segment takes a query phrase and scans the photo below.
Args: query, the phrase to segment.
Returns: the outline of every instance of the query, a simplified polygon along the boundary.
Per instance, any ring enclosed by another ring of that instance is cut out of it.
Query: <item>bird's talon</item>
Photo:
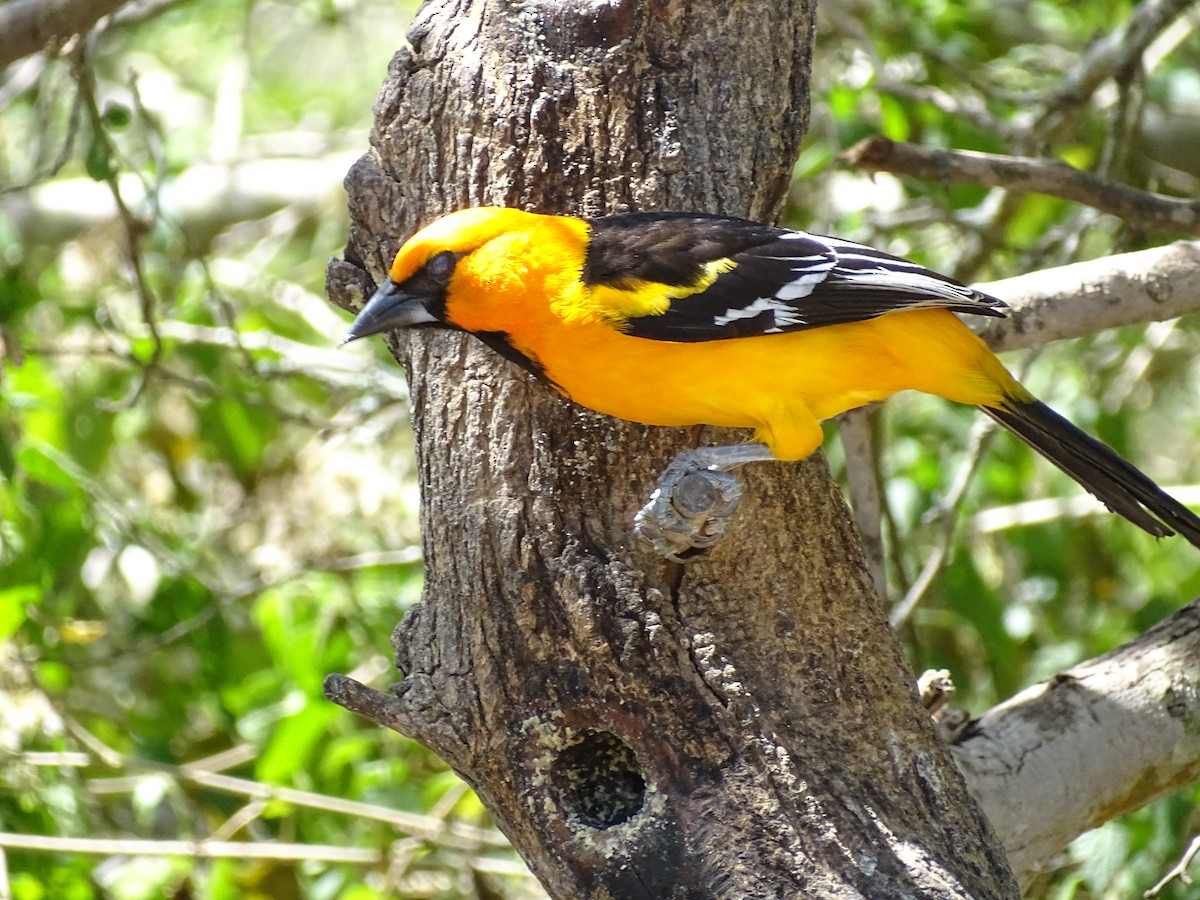
[[[687,562],[706,552],[718,541],[725,531],[730,517],[741,499],[742,483],[732,474],[703,467],[703,462],[684,455],[667,468],[648,502],[635,517],[635,532],[643,539],[649,542],[660,555],[675,562]]]

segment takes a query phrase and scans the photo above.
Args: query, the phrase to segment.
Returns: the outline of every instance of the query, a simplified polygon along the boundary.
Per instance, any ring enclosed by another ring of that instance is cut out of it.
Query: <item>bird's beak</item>
[[[357,316],[341,343],[346,343],[395,328],[405,328],[423,324],[436,324],[439,320],[430,313],[425,304],[425,298],[405,292],[394,282],[389,279],[375,293]]]

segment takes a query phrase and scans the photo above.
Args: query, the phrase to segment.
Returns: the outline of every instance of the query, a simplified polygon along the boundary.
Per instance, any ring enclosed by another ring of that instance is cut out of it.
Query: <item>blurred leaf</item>
[[[337,715],[336,709],[322,699],[308,702],[299,712],[280,721],[256,766],[258,777],[269,783],[288,783],[298,779],[303,783],[308,783],[308,777],[304,774],[313,768],[315,751],[325,742],[327,726]]]
[[[884,95],[880,97],[881,133],[886,137],[895,141],[908,141],[910,137],[910,111],[906,106],[890,95]]]
[[[88,146],[85,157],[85,169],[88,175],[95,181],[108,181],[114,178],[119,170],[116,161],[112,145],[104,131],[93,131]]]
[[[11,443],[4,429],[0,426],[0,476],[7,480],[11,481],[16,473],[16,462]]]
[[[115,101],[110,101],[105,105],[102,115],[102,120],[105,126],[118,130],[127,127],[132,120],[132,114],[129,108],[123,104]]]
[[[40,591],[36,585],[28,584],[0,590],[0,642],[9,640],[27,619],[27,606],[36,603],[40,595]]]

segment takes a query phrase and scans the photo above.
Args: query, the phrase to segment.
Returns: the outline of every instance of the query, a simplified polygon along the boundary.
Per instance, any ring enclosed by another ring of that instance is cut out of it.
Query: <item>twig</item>
[[[1024,527],[1058,520],[1109,515],[1101,502],[1089,494],[1080,493],[1070,496],[1029,501],[982,510],[973,517],[971,528],[974,533],[982,534],[993,533],[1011,528]],[[1164,486],[1169,494],[1187,506],[1200,507],[1200,485]]]
[[[906,621],[944,567],[960,523],[959,507],[996,433],[996,429],[990,419],[980,418],[974,426],[970,436],[967,454],[955,474],[953,482],[944,497],[927,513],[927,520],[942,526],[935,549],[902,600],[895,606],[889,618],[890,624],[897,628]],[[1017,374],[1019,381],[1023,379],[1039,355],[1036,349],[1025,357]]]
[[[450,786],[450,787],[428,812],[429,817],[436,820],[443,821],[448,817],[454,807],[469,789],[469,785],[460,780]]]
[[[0,832],[0,847],[46,852],[106,855],[183,856],[212,859],[219,858],[263,859],[367,864],[372,865],[381,863],[384,857],[379,851],[317,844],[210,841],[75,838],[31,835]]]
[[[995,430],[990,420],[980,419],[973,428],[966,457],[960,465],[945,496],[931,511],[929,516],[938,528],[936,544],[919,574],[904,596],[893,609],[889,617],[890,623],[895,629],[905,623],[942,570],[949,555],[959,524],[958,508],[989,445]]]
[[[410,734],[417,730],[403,702],[392,694],[378,691],[342,674],[335,673],[326,676],[323,687],[325,697],[332,702],[369,720],[404,734]]]
[[[127,397],[115,404],[104,403],[115,410],[131,406],[141,395],[162,358],[164,347],[157,329],[156,299],[145,277],[140,248],[142,237],[149,226],[136,217],[124,200],[116,171],[109,171],[103,179],[109,188],[125,233],[125,252],[143,319],[152,340],[153,349],[149,360],[140,363],[141,374]],[[108,144],[110,152],[115,156],[116,151],[108,140],[103,116],[97,104],[94,74],[87,61],[85,48],[81,47],[73,62],[72,72],[91,124],[93,142],[102,140]]]
[[[464,849],[476,849],[480,846],[506,847],[509,843],[496,831],[444,820],[450,809],[440,804],[438,814],[423,815],[301,790],[267,785],[257,781],[219,774],[219,770],[241,764],[254,757],[253,747],[241,745],[208,757],[178,766],[132,757],[126,757],[100,743],[82,728],[72,732],[96,754],[106,750],[101,760],[110,768],[156,772],[183,782],[264,802],[272,800],[282,801],[292,805],[387,823],[427,842]],[[28,764],[85,767],[94,763],[98,756],[86,753],[26,753],[20,758]],[[124,793],[136,789],[141,775],[131,775],[90,779],[87,786],[95,793]],[[452,789],[446,794],[456,802],[463,792]]]
[[[878,72],[878,91],[901,98],[927,104],[942,112],[963,120],[986,132],[1008,140],[1016,140],[1017,132],[1013,125],[991,114],[986,105],[980,98],[968,95],[955,96],[936,86],[927,84],[914,85],[891,79],[882,70]]]
[[[1140,70],[1132,68],[1124,70],[1116,77],[1117,99],[1110,112],[1107,133],[1096,168],[1096,174],[1101,177],[1110,178],[1119,177],[1125,170],[1131,149],[1134,145],[1136,133],[1142,126],[1146,102],[1145,77]]]
[[[1177,877],[1185,885],[1193,883],[1191,879],[1186,871],[1195,857],[1200,851],[1200,836],[1195,836],[1180,860],[1151,888],[1143,893],[1143,897],[1149,900],[1157,896],[1165,886]]]
[[[933,106],[938,110],[972,123],[985,132],[1007,138],[1013,137],[1013,129],[1011,124],[991,114],[986,103],[978,94],[984,92],[979,84],[963,77],[976,91],[976,95],[968,97],[957,97],[934,85],[926,84],[911,84],[902,78],[897,78],[878,54],[868,33],[856,16],[833,5],[824,13],[832,29],[850,39],[868,58],[874,71],[878,91]],[[936,54],[935,48],[924,46],[916,49],[921,56]],[[943,65],[950,65],[945,59],[939,59]],[[965,77],[970,73],[955,73]]]
[[[409,395],[406,380],[390,373],[382,377],[375,377],[380,367],[369,358],[333,348],[316,347],[264,330],[239,332],[233,328],[199,325],[172,320],[161,320],[158,324],[159,334],[163,337],[195,345],[209,345],[239,350],[242,354],[254,351],[268,351],[293,362],[291,366],[275,369],[284,372],[294,369],[317,379],[326,379],[331,385],[363,387],[368,381],[373,392],[387,395],[390,399],[407,400]],[[262,375],[270,370],[248,369],[256,374]]]
[[[356,388],[369,391],[369,395],[357,399],[347,406],[361,411],[350,415],[344,406],[334,419],[319,418],[256,394],[219,386],[207,378],[191,376],[161,363],[157,370],[158,380],[178,384],[201,397],[232,398],[246,405],[269,412],[276,420],[295,423],[313,431],[343,431],[355,426],[364,418],[377,415],[382,407],[395,405],[407,410],[407,385],[402,377],[394,375],[365,359],[353,365],[306,367],[303,359],[320,357],[324,351],[309,346],[293,357],[283,356],[274,361],[259,363],[258,372],[263,379],[299,376],[323,383],[332,388]],[[32,343],[23,347],[29,353],[44,356],[80,356],[111,359],[120,363],[141,364],[128,347],[87,338],[60,345]],[[248,346],[255,342],[254,333],[245,333],[242,338]],[[220,340],[198,340],[190,343],[221,344]],[[167,329],[160,329],[160,335],[171,337]],[[220,337],[219,329],[206,329],[211,333]],[[263,345],[276,343],[268,339]],[[308,345],[296,344],[300,349]]]
[[[1020,209],[1020,196],[1005,190],[994,190],[979,208],[985,215],[985,226],[965,235],[969,240],[950,274],[967,283],[976,279],[978,271],[989,263],[998,250],[1005,246],[1005,238],[1012,220]]]
[[[1172,319],[1164,321],[1148,323],[1137,346],[1130,350],[1120,370],[1101,397],[1103,408],[1109,412],[1115,412],[1122,408],[1137,388],[1145,384],[1144,379],[1147,371],[1155,359],[1157,354],[1177,332],[1179,319]]]
[[[89,753],[74,751],[59,752],[43,751],[27,751],[20,754],[21,763],[32,766],[59,767],[86,767],[93,763],[93,758]]]
[[[1200,201],[1187,200],[1135,189],[1077,169],[1056,158],[1034,158],[956,150],[941,150],[875,136],[861,141],[841,154],[840,159],[853,167],[873,171],[883,171],[951,183],[965,183],[996,187],[1018,192],[1047,194],[1078,202],[1115,216],[1137,228],[1175,231],[1200,237]]]
[[[1035,125],[1034,130],[1043,134],[1053,129],[1088,100],[1101,85],[1136,63],[1154,39],[1182,12],[1195,0],[1142,0],[1134,9],[1130,17],[1123,26],[1095,42],[1082,57],[1074,71],[1067,74],[1060,88],[1046,97],[1043,104],[1045,111]]]
[[[65,707],[56,705],[56,698],[47,691],[41,688],[41,683],[35,681],[42,693],[56,709],[66,728],[74,738],[84,745],[91,753],[105,765],[111,768],[119,768],[123,763],[123,757],[118,751],[110,747],[94,735],[68,712]]]
[[[219,774],[198,768],[194,764],[179,766],[157,763],[141,759],[125,759],[124,767],[159,772],[181,781],[214,790],[262,801],[276,800],[305,808],[387,823],[427,842],[457,849],[475,850],[481,845],[497,847],[507,846],[507,841],[497,832],[463,823],[442,821],[428,816],[292,788],[272,786],[248,779]],[[97,793],[123,793],[133,790],[139,780],[137,776],[121,776],[114,778],[99,778],[88,781],[89,789]]]
[[[268,803],[263,800],[253,800],[240,808],[215,830],[209,840],[216,841],[224,841],[229,839],[244,827],[262,815]]]

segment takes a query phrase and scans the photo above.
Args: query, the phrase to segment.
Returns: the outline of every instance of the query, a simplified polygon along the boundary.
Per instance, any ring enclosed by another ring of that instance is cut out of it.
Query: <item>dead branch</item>
[[[934,180],[946,184],[976,184],[1023,193],[1041,193],[1081,203],[1117,217],[1136,228],[1174,231],[1200,237],[1200,203],[1140,190],[1109,181],[1091,173],[1079,170],[1056,158],[1033,158],[959,150],[941,150],[875,136],[861,141],[841,154],[840,159],[852,167]]]

